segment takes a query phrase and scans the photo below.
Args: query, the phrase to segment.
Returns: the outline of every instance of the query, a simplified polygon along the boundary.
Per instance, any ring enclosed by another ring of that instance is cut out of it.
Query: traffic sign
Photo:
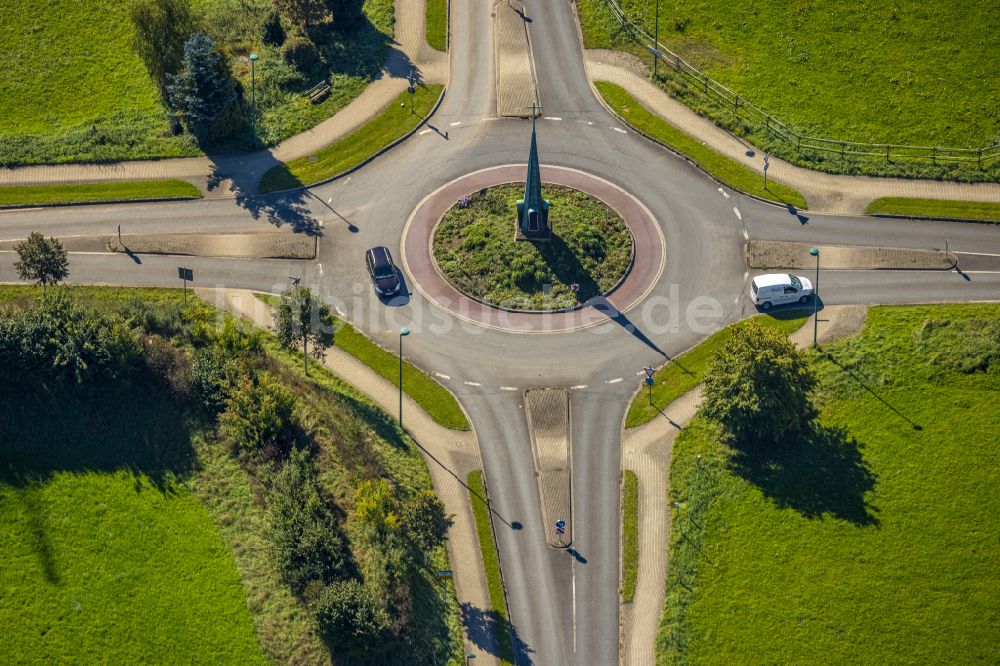
[[[182,267],[178,267],[178,278],[187,281],[193,281],[193,270],[189,268]]]
[[[645,385],[650,386],[654,385],[654,381],[652,377],[646,377],[645,380]]]
[[[649,367],[645,367],[644,370],[648,378],[650,378],[654,376],[655,370]]]

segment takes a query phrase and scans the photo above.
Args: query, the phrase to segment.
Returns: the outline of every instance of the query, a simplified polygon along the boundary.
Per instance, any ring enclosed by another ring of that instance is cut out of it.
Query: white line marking
[[[1000,274],[1000,271],[962,271],[963,273],[968,274]]]
[[[322,264],[320,263],[317,264],[319,274],[322,276],[323,274]]]
[[[637,376],[642,376],[646,374],[644,369],[636,373]]]
[[[462,121],[456,121],[449,124],[451,125],[449,126],[454,127],[462,124]]]
[[[583,384],[585,385],[576,385],[571,387],[571,390],[581,390],[587,388],[588,385]]]
[[[742,231],[745,240],[749,240],[748,232],[747,231],[745,227]]]
[[[546,117],[542,117],[546,120],[549,120],[560,121],[563,119],[560,117],[548,116]]]
[[[623,134],[627,134],[627,131],[621,128],[616,127],[612,127],[613,130]]]
[[[500,119],[497,117],[485,117],[480,120],[484,121],[494,121]]]
[[[340,306],[335,306],[335,310],[338,315],[344,318],[345,314],[345,313],[342,308],[338,307]]]
[[[571,566],[572,578],[572,591],[573,613],[573,630],[574,654],[576,654],[577,633],[576,628],[576,606],[575,583],[575,560]]]
[[[729,196],[727,192],[721,187],[719,187],[718,190],[724,197],[724,198],[729,199]]]
[[[742,216],[738,208],[734,207],[733,209],[734,213],[738,219],[742,220]]]
[[[518,391],[520,390],[516,387],[506,386],[500,386],[500,389],[506,391]]]
[[[745,271],[744,276],[744,281],[746,281],[748,279],[749,273],[748,271]]]
[[[426,129],[419,132],[418,135],[423,135],[433,131],[434,130],[428,129]]]
[[[464,381],[463,383],[466,385],[476,387],[480,387],[481,385],[480,383],[476,382]]]
[[[446,380],[450,380],[452,378],[451,377],[442,373],[434,371],[433,374],[435,376]]]
[[[983,256],[1000,257],[1000,254],[987,253],[973,252],[960,252],[952,251],[953,254],[966,255]]]
[[[604,383],[609,384],[613,384],[618,383],[623,381],[623,378],[619,377],[614,379],[608,380]]]
[[[734,304],[738,303],[740,299],[740,295],[736,296],[734,300]]]

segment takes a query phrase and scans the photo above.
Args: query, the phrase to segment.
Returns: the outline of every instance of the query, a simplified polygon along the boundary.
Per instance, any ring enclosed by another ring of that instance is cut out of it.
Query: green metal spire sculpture
[[[528,108],[532,108],[532,130],[527,175],[525,185],[524,198],[517,202],[518,224],[516,238],[521,239],[539,241],[546,241],[550,239],[551,231],[548,222],[549,201],[542,199],[542,193],[539,162],[537,151],[535,124],[535,114],[539,108],[536,103]]]

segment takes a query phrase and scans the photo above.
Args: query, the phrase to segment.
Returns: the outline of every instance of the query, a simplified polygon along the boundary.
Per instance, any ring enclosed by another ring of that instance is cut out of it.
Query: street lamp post
[[[814,312],[813,316],[814,322],[814,334],[813,347],[817,348],[818,311],[818,306],[819,296],[818,292],[819,270],[819,249],[816,247],[810,247],[809,253],[816,258],[816,272],[814,285],[814,293],[813,297],[814,303]]]
[[[655,10],[654,31],[654,41],[653,64],[653,80],[655,81],[657,74],[657,68],[659,52],[658,34],[659,20],[658,18],[659,14],[659,0],[656,0]]]
[[[402,429],[403,419],[403,391],[402,387],[403,377],[403,338],[409,335],[410,331],[407,327],[402,327],[399,332],[399,420],[400,426]]]
[[[255,95],[255,62],[259,59],[259,55],[256,53],[252,53],[249,57],[251,65],[252,81],[252,105],[253,109],[252,114],[252,122],[254,134],[256,138],[256,123],[257,111]]]

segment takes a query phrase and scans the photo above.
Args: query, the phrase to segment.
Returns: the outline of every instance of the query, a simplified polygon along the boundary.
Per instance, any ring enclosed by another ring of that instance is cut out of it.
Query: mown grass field
[[[443,427],[458,430],[469,430],[468,421],[453,395],[434,379],[408,361],[404,360],[403,381],[404,392],[416,401],[431,417],[434,421]],[[378,345],[351,325],[336,317],[335,345],[362,362],[395,386],[399,387],[399,375],[398,356]],[[272,307],[276,306],[281,298],[268,294],[254,293],[258,298]]]
[[[975,202],[912,198],[887,197],[874,200],[866,209],[867,214],[877,214],[937,218],[949,218],[992,221],[1000,221],[1000,203]]]
[[[1000,83],[995,75],[995,63],[1000,56],[1000,19],[991,0],[962,2],[907,0],[887,4],[869,0],[817,3],[761,3],[750,0],[663,0],[660,4],[659,41],[690,61],[693,65],[804,134],[834,139],[933,146],[980,147],[1000,139]],[[587,48],[628,49],[648,61],[650,56],[620,32],[620,25],[602,0],[577,0]],[[654,33],[655,0],[621,0],[624,12],[650,34]]]
[[[154,180],[152,181],[129,181],[74,184],[12,186],[0,186],[0,207],[7,207],[97,202],[108,201],[136,201],[156,199],[184,199],[201,198],[201,194],[197,187],[185,181],[179,180]]]
[[[681,432],[673,448],[670,499],[681,503],[672,535],[666,609],[658,638],[658,663],[807,663],[811,664],[994,663],[1000,659],[995,633],[1000,614],[1000,581],[996,566],[1000,553],[1000,472],[995,464],[1000,448],[1000,308],[995,304],[872,308],[861,335],[822,347],[810,360],[821,378],[816,400],[822,410],[815,436],[781,443],[771,450],[740,450],[720,443],[715,426],[699,418]]]
[[[652,406],[645,386],[635,395],[627,413],[625,428],[637,427],[649,422],[674,400],[703,382],[703,378],[716,352],[723,347],[730,337],[734,326],[741,325],[737,323],[718,331],[696,346],[658,369],[654,376],[655,383],[652,390]],[[799,308],[783,311],[757,315],[752,320],[767,328],[771,328],[787,335],[802,327],[809,314]]]
[[[715,178],[723,183],[740,191],[785,205],[803,209],[808,206],[804,196],[792,188],[770,179],[765,189],[761,174],[730,158],[719,153],[655,115],[636,101],[627,91],[611,82],[596,81],[595,86],[605,101],[619,116],[642,132],[688,157]]]
[[[257,139],[248,131],[215,146],[201,146],[188,134],[173,135],[158,89],[131,45],[132,27],[127,10],[128,0],[56,0],[42,3],[32,0],[6,0],[0,20],[0,92],[5,111],[0,120],[0,165],[136,159],[198,155],[204,152],[241,150],[272,144],[311,127],[335,113],[359,94],[381,65],[394,22],[392,0],[365,0],[363,24],[349,34],[334,36],[328,50],[329,68],[322,74],[300,75],[283,63],[279,51],[261,44],[260,28],[272,4],[267,0],[192,0],[191,4],[202,30],[210,34],[229,59],[234,76],[244,85],[249,100],[251,79],[248,55],[254,51],[262,53],[257,69],[257,99],[260,110]],[[325,75],[332,83],[331,95],[320,104],[310,104],[300,94]]]
[[[67,394],[59,390],[17,396],[5,391],[0,406],[0,526],[0,548],[5,553],[0,573],[0,616],[6,638],[0,644],[0,659],[6,663],[211,661],[219,663],[265,663],[247,605],[247,597],[231,553],[211,515],[182,481],[191,471],[196,458],[192,425],[169,395],[154,382],[141,380],[103,387],[99,395]]]
[[[263,193],[306,186],[331,178],[365,161],[415,128],[430,112],[441,93],[442,85],[419,85],[412,97],[413,108],[411,112],[409,93],[403,92],[377,116],[360,128],[343,138],[309,156],[298,158],[272,168],[262,176],[258,190]]]

